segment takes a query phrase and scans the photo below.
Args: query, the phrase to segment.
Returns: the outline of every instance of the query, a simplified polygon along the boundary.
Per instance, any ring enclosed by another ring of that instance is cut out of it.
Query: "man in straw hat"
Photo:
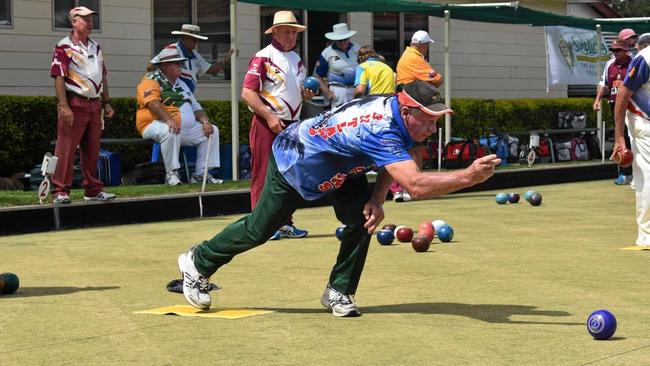
[[[57,168],[52,177],[53,193],[53,204],[66,204],[72,202],[69,194],[73,179],[73,162],[77,148],[79,148],[84,179],[84,200],[96,200],[103,201],[115,199],[115,194],[103,192],[103,183],[95,177],[101,137],[103,126],[102,111],[108,119],[113,116],[114,112],[110,104],[107,74],[102,50],[98,43],[89,38],[93,28],[93,15],[98,13],[82,6],[70,9],[69,18],[72,25],[72,33],[59,41],[54,50],[50,74],[54,79],[55,89],[58,100],[57,140],[55,154],[58,158]]]
[[[181,68],[183,64],[187,59],[180,54],[177,47],[171,45],[164,48],[151,62],[157,66],[157,70],[147,73],[137,87],[137,97],[138,107],[136,117],[136,126],[138,130],[145,139],[151,139],[159,143],[166,171],[166,183],[170,185],[182,184],[177,171],[180,167],[179,158],[179,152],[182,145],[197,146],[197,156],[195,170],[191,178],[192,183],[202,181],[205,169],[211,169],[219,165],[219,132],[217,127],[210,123],[209,119],[199,103],[185,83],[180,80]],[[213,177],[208,172],[206,182],[218,184],[223,182]],[[208,138],[214,134],[211,145]]]
[[[230,57],[233,52],[232,48],[228,51],[227,55],[220,60],[212,64],[205,60],[197,51],[199,40],[206,40],[209,38],[200,34],[200,26],[189,24],[183,24],[180,31],[172,31],[171,34],[180,36],[178,41],[175,44],[182,56],[188,59],[182,65],[180,79],[186,83],[191,91],[194,92],[196,88],[198,78],[206,73],[215,75],[222,71],[230,61]]]
[[[298,33],[304,31],[305,26],[299,25],[292,11],[277,11],[274,16],[273,25],[264,32],[272,35],[271,44],[261,50],[250,60],[249,67],[244,80],[241,96],[254,114],[251,123],[249,139],[251,151],[251,169],[252,173],[251,190],[251,207],[255,208],[262,192],[273,141],[278,134],[287,127],[299,119],[303,99],[311,99],[314,93],[302,87],[306,74],[304,65],[298,54],[293,51],[296,45]],[[299,229],[293,225],[292,218],[288,216],[286,224],[271,236],[272,240],[303,237],[307,235],[307,231]]]
[[[453,111],[446,107],[437,89],[426,82],[417,81],[408,85],[397,95],[376,95],[354,100],[331,112],[291,125],[276,138],[269,161],[266,186],[258,204],[250,214],[229,225],[214,237],[180,255],[178,259],[179,268],[184,278],[183,291],[186,299],[192,306],[202,309],[210,309],[209,279],[219,268],[228,263],[237,255],[262,244],[301,205],[328,195],[331,199],[336,216],[344,226],[336,262],[331,271],[320,303],[335,316],[351,317],[360,315],[354,299],[364,266],[372,234],[384,218],[383,206],[392,176],[418,198],[428,198],[448,193],[480,183],[491,177],[500,160],[495,154],[477,159],[466,169],[449,172],[421,172],[407,152],[415,141],[422,141],[436,131],[436,120]],[[379,168],[374,190],[370,188],[366,176],[368,170]]]
[[[323,50],[316,64],[315,73],[321,82],[321,91],[331,102],[331,108],[333,109],[353,99],[355,88],[355,74],[358,63],[357,59],[359,46],[351,42],[350,38],[357,33],[355,30],[349,30],[346,23],[333,24],[333,31],[325,34],[325,38],[333,42]]]

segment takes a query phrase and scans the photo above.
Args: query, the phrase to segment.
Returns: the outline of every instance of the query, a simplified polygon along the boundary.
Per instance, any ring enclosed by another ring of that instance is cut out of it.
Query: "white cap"
[[[426,31],[422,30],[417,30],[413,35],[411,41],[411,43],[421,44],[426,43],[435,43],[435,41],[431,39],[429,35]]]

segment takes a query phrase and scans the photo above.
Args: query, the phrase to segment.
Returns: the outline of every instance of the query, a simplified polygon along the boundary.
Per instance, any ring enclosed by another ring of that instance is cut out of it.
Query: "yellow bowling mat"
[[[163,307],[140,311],[136,311],[133,313],[142,314],[171,315],[183,316],[200,317],[215,318],[236,319],[270,313],[274,311],[251,309],[241,309],[221,310],[213,309],[205,311],[197,309],[188,305],[176,305],[174,306]]]
[[[620,248],[621,250],[636,251],[650,250],[650,247],[648,246],[644,246],[637,245],[633,246],[621,248]]]

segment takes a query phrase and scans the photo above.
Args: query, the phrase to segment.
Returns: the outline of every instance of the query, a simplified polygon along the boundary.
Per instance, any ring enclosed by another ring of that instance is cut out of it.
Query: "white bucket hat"
[[[324,35],[327,39],[335,41],[347,39],[353,36],[358,31],[350,30],[348,29],[348,25],[345,23],[340,23],[333,25],[333,32],[329,32]]]
[[[292,11],[277,11],[274,15],[273,25],[265,31],[265,34],[271,34],[273,29],[278,26],[289,26],[297,28],[297,32],[301,32],[305,30],[305,26],[298,24],[297,20],[294,15]]]
[[[417,30],[413,35],[411,41],[411,43],[418,44],[431,43],[435,43],[435,41],[431,39],[429,35],[426,31],[422,30]]]
[[[183,24],[181,28],[181,31],[172,31],[171,34],[174,35],[184,35],[192,37],[201,40],[206,40],[209,38],[208,37],[200,35],[200,27],[195,25],[189,24]]]
[[[159,54],[149,61],[153,64],[158,64],[170,62],[186,61],[187,59],[181,55],[178,49],[175,44],[171,44],[162,49]]]

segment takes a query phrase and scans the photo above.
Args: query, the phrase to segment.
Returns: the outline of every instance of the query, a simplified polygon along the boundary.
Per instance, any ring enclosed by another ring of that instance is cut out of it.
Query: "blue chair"
[[[190,182],[190,171],[193,171],[195,169],[195,165],[197,152],[196,146],[182,146],[180,152],[181,157],[182,155],[181,168],[185,170],[185,183]],[[160,143],[154,143],[152,149],[151,162],[159,162],[161,158],[160,157]]]

